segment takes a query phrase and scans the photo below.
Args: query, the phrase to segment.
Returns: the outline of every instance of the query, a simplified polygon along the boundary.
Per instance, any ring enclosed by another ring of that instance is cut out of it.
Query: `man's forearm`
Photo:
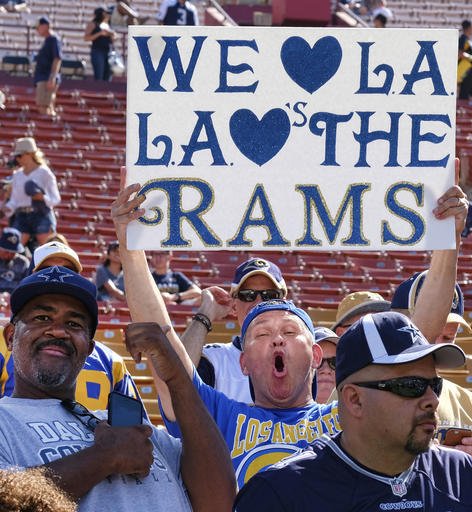
[[[183,449],[182,462],[182,476],[189,493],[193,510],[205,512],[219,512],[230,511],[235,497],[235,475],[226,443],[189,377],[186,375],[176,383],[168,383],[175,414],[182,436]]]
[[[108,456],[94,446],[89,448],[86,448],[77,453],[57,460],[44,466],[49,468],[55,481],[58,486],[69,494],[75,500],[79,499],[92,489],[96,485],[113,473],[113,470]]]
[[[167,325],[171,326],[171,321],[162,297],[149,269],[144,251],[128,251],[121,243],[120,248],[121,260],[124,272],[124,277],[127,302],[133,322],[155,322],[162,326]],[[193,375],[193,365],[175,331],[172,327],[167,334],[169,340],[184,366],[189,376]],[[153,368],[153,375],[164,412],[169,419],[173,421],[174,413],[166,384],[161,380]]]
[[[194,320],[192,320],[181,337],[181,341],[194,365],[198,366],[202,353],[202,349],[205,343],[208,332],[206,327],[201,322]]]
[[[446,322],[452,304],[457,274],[457,260],[459,249],[453,250],[441,250],[433,251],[430,268],[427,273],[419,294],[412,317],[412,320],[418,327],[429,341],[433,342],[441,332]],[[457,248],[460,246],[460,235],[456,241]]]
[[[54,58],[51,68],[51,75],[50,77],[51,79],[56,77],[59,72],[62,60],[57,58],[55,60]]]

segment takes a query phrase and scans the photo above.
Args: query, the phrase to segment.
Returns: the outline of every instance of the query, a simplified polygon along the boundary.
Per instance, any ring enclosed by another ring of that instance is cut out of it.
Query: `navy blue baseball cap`
[[[260,258],[252,258],[240,264],[236,269],[231,288],[230,293],[233,297],[237,293],[245,281],[245,280],[254,275],[263,275],[270,279],[275,287],[282,292],[284,297],[287,295],[287,288],[280,269],[277,265],[267,260]]]
[[[299,308],[290,300],[278,299],[265,301],[258,304],[249,311],[244,320],[241,331],[241,346],[244,347],[245,335],[250,324],[256,317],[265,312],[277,310],[287,311],[299,317],[305,324],[315,339],[314,327],[311,319],[307,313],[303,309]]]
[[[15,253],[20,253],[24,252],[24,247],[21,243],[21,233],[17,229],[9,227],[5,227],[0,238],[0,249],[8,252]]]
[[[58,294],[71,296],[82,302],[90,315],[91,319],[91,331],[92,338],[95,333],[98,323],[98,309],[96,297],[97,291],[95,286],[92,282],[71,270],[61,266],[52,266],[34,273],[20,281],[18,285],[10,296],[10,304],[12,315],[12,319],[20,312],[27,303],[36,297],[47,294]]]
[[[37,26],[45,24],[47,25],[50,25],[50,21],[48,17],[46,16],[41,16],[37,21],[35,25],[35,27],[39,27]]]
[[[401,283],[396,289],[391,302],[391,310],[407,310],[410,314],[414,310],[417,299],[428,270],[422,272],[418,272],[414,274],[409,278]],[[470,325],[464,318],[464,297],[461,288],[456,281],[451,309],[446,321],[448,323],[456,322],[466,329],[467,332],[472,332]]]
[[[455,368],[465,365],[465,355],[461,348],[451,343],[430,344],[417,327],[403,314],[396,312],[381,312],[366,315],[352,325],[341,337],[337,345],[336,356],[336,386],[352,374],[371,364],[388,365],[407,363],[421,359],[433,353],[436,365],[442,368]]]

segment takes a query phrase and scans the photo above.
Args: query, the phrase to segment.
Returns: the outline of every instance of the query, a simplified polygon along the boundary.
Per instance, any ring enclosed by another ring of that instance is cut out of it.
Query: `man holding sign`
[[[333,434],[340,430],[335,402],[321,407],[313,401],[311,387],[314,372],[321,360],[320,349],[313,342],[313,336],[304,312],[282,299],[281,304],[273,306],[271,301],[261,303],[248,313],[242,329],[243,346],[247,347],[241,357],[241,371],[252,380],[255,398],[255,407],[232,400],[202,383],[181,342],[173,329],[169,330],[168,337],[227,441],[240,488],[256,472],[283,458],[300,447],[304,447],[324,433]],[[144,251],[126,250],[126,225],[143,213],[143,195],[130,196],[139,190],[139,185],[130,185],[122,191],[113,205],[112,212],[118,236],[131,316],[136,324],[127,340],[130,353],[138,360],[141,352],[152,353],[158,331],[154,322],[160,325],[172,325],[164,303],[150,273]],[[435,214],[440,218],[450,215],[457,215],[457,224],[463,223],[467,211],[463,194],[458,187],[452,187],[440,200]],[[432,273],[436,277],[425,284],[423,295],[429,299],[435,297],[434,288],[443,279],[446,284],[456,261],[456,251],[438,251],[436,261],[443,261],[442,272]],[[167,425],[172,433],[179,434],[166,386],[156,378],[156,385]],[[274,329],[261,335],[252,325],[256,319],[267,318]],[[433,300],[428,309],[433,316],[441,317],[440,306]],[[288,342],[294,335],[297,343]],[[449,296],[445,287],[442,295]]]
[[[128,82],[127,143],[128,183],[143,183],[126,187],[111,208],[119,239],[131,316],[137,324],[127,346],[137,360],[142,351],[153,352],[155,324],[170,324],[168,313],[148,270],[144,252],[129,249],[257,250],[346,249],[449,249],[434,260],[439,265],[422,292],[433,302],[439,286],[443,294],[422,319],[426,329],[434,312],[453,297],[446,285],[456,268],[456,245],[452,217],[465,220],[464,193],[453,185],[455,97],[455,65],[449,56],[456,52],[456,35],[451,31],[375,31],[351,30],[288,29],[247,31],[205,27],[199,29],[131,27],[128,49],[132,80]],[[254,383],[255,408],[230,400],[202,383],[174,330],[169,331],[169,339],[228,442],[240,487],[255,473],[326,432],[332,434],[339,430],[336,405],[318,406],[311,397],[311,380],[321,357],[302,311],[285,302],[273,311],[268,300],[249,312],[240,368]],[[165,417],[172,423],[174,416],[165,386],[155,380]],[[260,324],[272,326],[270,332],[259,333]],[[400,51],[391,53],[392,37]]]

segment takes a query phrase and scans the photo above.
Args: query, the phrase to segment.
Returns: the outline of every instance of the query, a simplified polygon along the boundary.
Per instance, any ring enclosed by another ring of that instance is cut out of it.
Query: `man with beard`
[[[405,315],[394,312],[366,314],[340,338],[337,348],[336,381],[339,400],[339,418],[344,431],[333,438],[323,437],[315,441],[311,447],[254,476],[238,495],[235,505],[236,512],[254,511],[309,511],[316,510],[333,512],[386,510],[467,511],[472,509],[472,489],[470,485],[472,457],[462,452],[433,445],[432,441],[437,424],[437,409],[443,381],[437,374],[437,367],[454,368],[463,365],[466,357],[460,348],[451,344],[431,344]]]
[[[0,399],[0,469],[43,467],[51,471],[58,486],[79,503],[79,512],[93,512],[112,509],[116,512],[151,510],[155,512],[202,510],[219,512],[230,508],[234,498],[234,476],[226,446],[216,426],[208,414],[178,358],[172,350],[163,331],[159,328],[153,353],[153,368],[169,389],[182,433],[182,442],[173,438],[161,427],[154,427],[147,423],[119,427],[107,424],[107,411],[91,412],[73,400],[77,376],[93,348],[93,338],[98,322],[98,311],[95,286],[87,279],[64,267],[55,266],[41,270],[22,280],[11,296],[12,319],[4,331],[7,347],[13,351],[15,379],[13,395]]]

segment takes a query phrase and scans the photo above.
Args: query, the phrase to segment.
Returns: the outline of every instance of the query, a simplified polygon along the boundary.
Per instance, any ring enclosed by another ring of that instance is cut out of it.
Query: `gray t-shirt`
[[[72,454],[92,445],[94,440],[93,433],[78,419],[64,408],[58,399],[44,399],[40,400],[5,397],[0,400],[0,470],[15,467],[23,468],[42,465]],[[147,512],[191,511],[190,503],[181,478],[180,469],[181,445],[180,441],[172,437],[162,428],[153,427],[154,432],[151,438],[154,448],[154,461],[149,476],[143,479],[122,475],[113,475],[91,489],[80,501],[79,508],[80,512],[92,512],[111,510],[118,512],[140,511]],[[101,418],[106,419],[106,411],[100,411],[95,414]]]

